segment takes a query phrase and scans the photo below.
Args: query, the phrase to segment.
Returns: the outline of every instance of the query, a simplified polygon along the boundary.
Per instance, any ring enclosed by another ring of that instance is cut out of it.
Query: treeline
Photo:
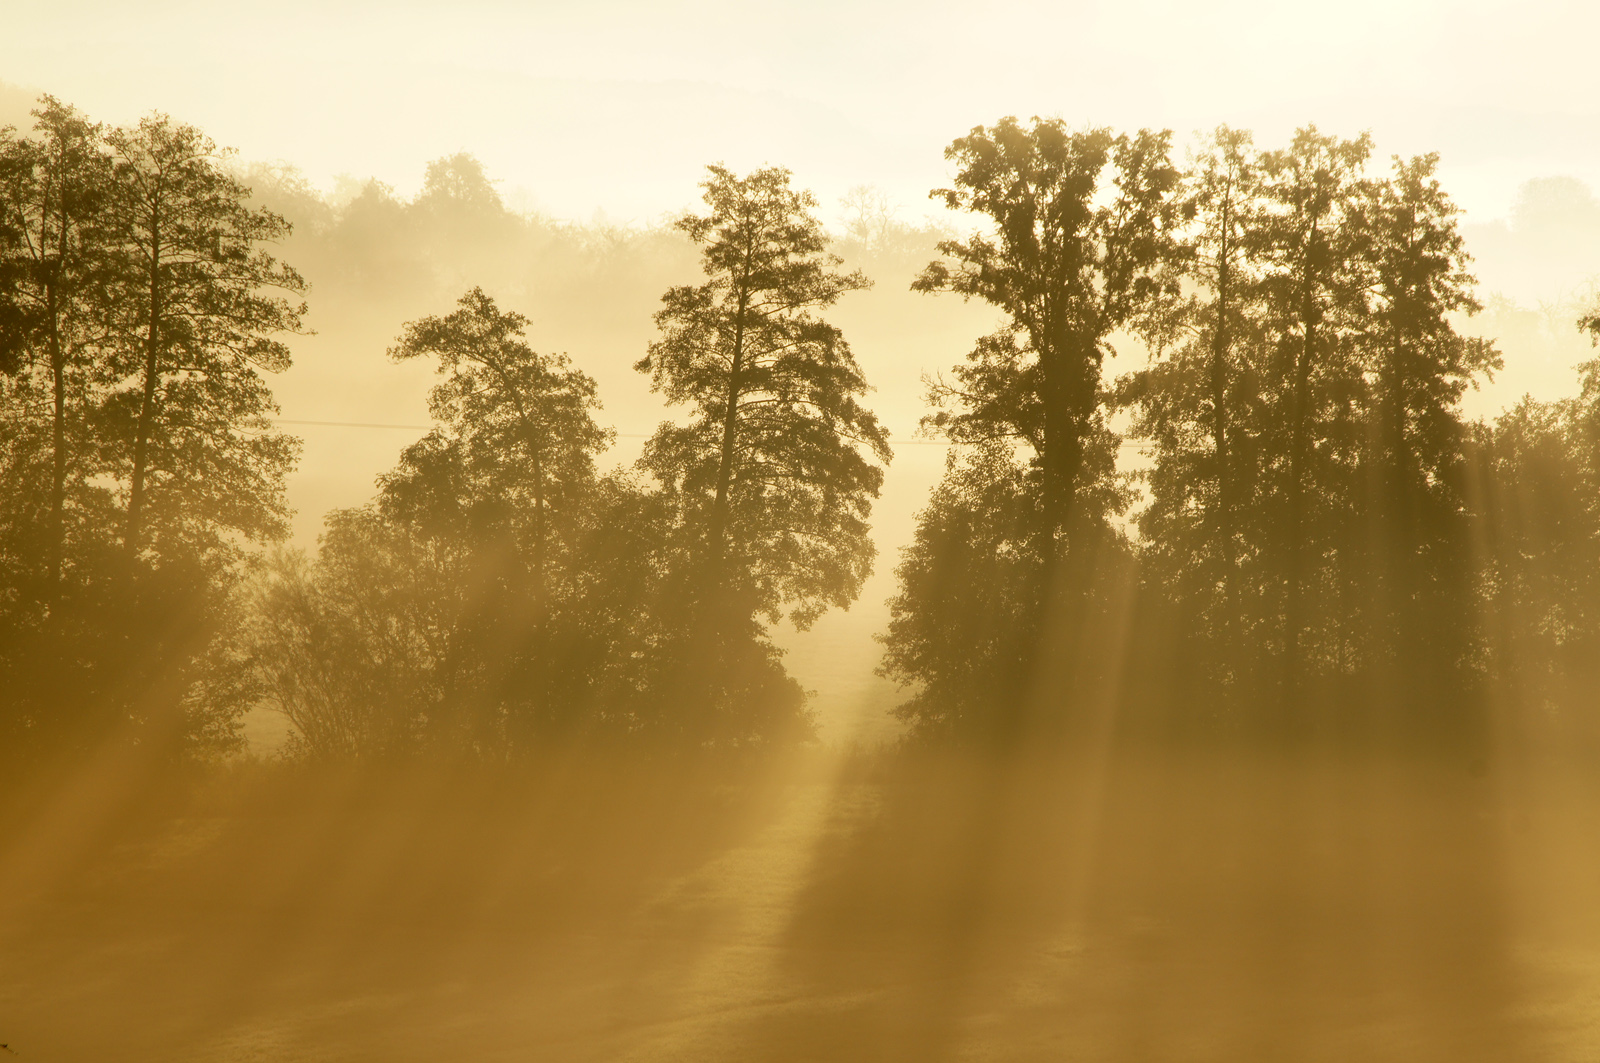
[[[200,132],[156,114],[131,128],[105,129],[48,96],[41,101],[34,137],[0,134],[0,580],[0,745],[9,750],[96,746],[111,732],[150,746],[207,749],[230,744],[233,720],[250,704],[248,662],[230,655],[214,634],[232,624],[229,584],[251,545],[279,539],[287,530],[283,486],[299,442],[272,429],[274,404],[263,374],[285,368],[291,355],[281,336],[301,328],[303,278],[262,249],[289,229],[281,217],[246,204],[246,191],[222,166],[223,154]]]
[[[47,98],[31,139],[7,132],[5,468],[18,485],[5,518],[4,723],[8,750],[91,746],[112,737],[162,750],[216,751],[238,745],[240,716],[253,705],[274,705],[293,723],[292,750],[311,757],[393,755],[430,750],[500,757],[532,744],[576,737],[744,747],[805,739],[813,728],[802,688],[785,673],[763,623],[786,615],[799,626],[854,598],[873,561],[866,520],[888,456],[885,433],[859,399],[867,386],[842,335],[819,314],[866,280],[831,256],[810,195],[791,189],[787,170],[765,169],[743,177],[713,166],[704,185],[706,210],[677,222],[701,254],[704,283],[669,288],[656,318],[660,336],[636,368],[684,414],[655,433],[636,469],[601,475],[595,461],[613,436],[596,422],[597,385],[563,356],[537,353],[525,339],[526,320],[472,287],[452,313],[406,324],[390,356],[433,361],[442,377],[430,400],[438,428],[404,452],[370,506],[331,514],[316,559],[250,551],[285,535],[283,483],[295,442],[273,429],[274,406],[261,374],[289,363],[280,334],[300,328],[302,279],[263,250],[289,233],[283,218],[259,206],[200,132],[156,116],[132,131],[105,130]],[[505,214],[473,161],[461,156],[431,166],[423,197],[403,209],[370,185],[346,214],[396,207],[408,222]]]
[[[808,738],[813,718],[767,631],[785,617],[800,627],[855,599],[874,562],[867,521],[891,452],[848,342],[822,314],[869,281],[832,255],[813,200],[781,169],[707,171],[703,207],[675,224],[699,256],[700,283],[668,287],[655,314],[656,338],[635,366],[675,409],[632,468],[604,471],[598,385],[563,355],[537,352],[525,318],[460,277],[422,268],[468,256],[492,273],[527,242],[470,156],[439,160],[412,204],[369,182],[335,210],[291,176],[265,174],[269,203],[295,203],[331,283],[381,304],[445,282],[464,292],[452,313],[394,321],[390,358],[434,365],[433,432],[403,451],[370,505],[330,513],[315,557],[261,550],[287,534],[284,485],[298,442],[275,428],[266,375],[289,365],[286,336],[303,331],[305,280],[269,253],[291,233],[200,132],[161,116],[110,130],[45,97],[32,134],[0,137],[0,566],[0,742],[7,750],[86,749],[110,739],[173,754],[234,750],[250,707],[276,707],[292,724],[291,752],[308,757],[400,756],[430,750],[494,758],[570,740],[755,748]],[[1258,150],[1247,133],[1221,128],[1180,168],[1167,135],[1004,120],[953,142],[954,186],[934,196],[977,222],[971,237],[945,240],[912,287],[987,302],[1005,322],[931,389],[927,427],[956,445],[899,567],[883,672],[911,688],[898,713],[918,737],[1018,741],[1103,713],[1142,709],[1165,724],[1304,732],[1357,724],[1470,732],[1496,697],[1527,707],[1577,705],[1592,690],[1600,532],[1594,426],[1600,374],[1591,364],[1579,400],[1521,404],[1492,425],[1466,421],[1460,397],[1501,365],[1498,351],[1455,326],[1476,308],[1469,259],[1432,156],[1375,165],[1370,143],[1301,130],[1285,148]],[[903,258],[883,207],[859,196],[856,242]],[[1111,380],[1103,361],[1128,341],[1150,350],[1148,368]],[[412,247],[416,263],[338,248]]]
[[[1489,704],[1571,708],[1594,690],[1594,547],[1600,540],[1594,466],[1595,362],[1585,367],[1582,398],[1552,405],[1527,400],[1491,425],[1465,421],[1459,399],[1502,364],[1492,344],[1459,334],[1455,321],[1479,309],[1454,207],[1435,177],[1435,155],[1374,165],[1368,137],[1346,140],[1304,128],[1282,149],[1258,150],[1247,133],[1220,127],[1182,172],[1170,163],[1167,134],[1069,130],[1059,122],[1007,120],[956,141],[946,154],[959,168],[947,204],[982,216],[983,235],[946,244],[916,285],[988,299],[1008,317],[934,392],[931,424],[961,443],[900,567],[885,671],[918,688],[899,712],[917,734],[1005,735],[1063,724],[1087,708],[1146,709],[1164,727],[1220,726],[1289,734],[1384,731],[1460,737],[1480,733]],[[1149,367],[1111,381],[1101,370],[1118,330],[1149,344]],[[1147,460],[1135,476],[1118,474],[1110,418],[1122,413]]]

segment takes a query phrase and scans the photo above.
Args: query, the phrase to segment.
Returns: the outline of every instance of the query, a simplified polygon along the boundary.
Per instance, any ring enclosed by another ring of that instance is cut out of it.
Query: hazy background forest
[[[214,10],[183,3],[28,10],[0,61],[0,455],[0,1052],[41,1060],[1345,1060],[1584,1060],[1600,1046],[1600,411],[1600,188],[1582,10],[1361,4],[1303,18],[1241,0],[1209,9],[1025,5],[985,21],[952,7],[821,6],[804,26],[776,8],[617,3],[584,12],[477,3],[446,19],[426,5]],[[184,63],[141,61],[138,45],[193,44]]]

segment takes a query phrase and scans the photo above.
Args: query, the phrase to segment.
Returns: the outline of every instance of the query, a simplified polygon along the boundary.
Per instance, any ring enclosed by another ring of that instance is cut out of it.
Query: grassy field
[[[1600,1052],[1600,779],[1574,756],[1503,757],[1492,762],[1208,749],[1141,749],[1018,760],[806,753],[782,759],[684,762],[589,753],[501,770],[318,771],[252,763],[180,780],[113,758],[49,780],[11,781],[0,843],[0,1037],[25,1061],[770,1060],[1591,1060]]]

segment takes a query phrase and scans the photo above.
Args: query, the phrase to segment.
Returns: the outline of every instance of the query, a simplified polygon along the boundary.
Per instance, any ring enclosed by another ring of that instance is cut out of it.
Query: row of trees
[[[837,268],[808,194],[791,189],[788,171],[764,168],[744,178],[713,166],[705,183],[706,213],[685,215],[677,225],[702,251],[704,283],[670,288],[656,317],[661,336],[637,366],[686,416],[660,426],[635,470],[601,475],[595,463],[614,436],[596,422],[597,385],[564,356],[538,353],[525,340],[527,321],[474,287],[451,313],[407,324],[390,357],[434,360],[442,379],[429,401],[438,427],[405,451],[369,506],[331,513],[317,556],[249,553],[286,533],[283,480],[296,448],[272,427],[273,403],[259,371],[285,368],[289,354],[276,334],[298,329],[303,308],[286,301],[305,284],[262,249],[289,231],[281,217],[256,207],[202,135],[157,116],[133,130],[103,130],[47,98],[33,139],[6,133],[6,315],[5,474],[19,489],[7,497],[3,721],[10,750],[123,738],[221,749],[237,741],[238,716],[252,704],[275,704],[293,723],[295,748],[308,756],[389,754],[434,747],[497,756],[531,742],[597,734],[747,746],[809,735],[804,692],[784,671],[762,623],[786,614],[799,626],[854,598],[873,561],[866,521],[888,454],[885,432],[859,400],[867,385],[839,331],[817,315],[867,280]],[[473,168],[457,158],[429,171],[436,185]]]
[[[703,209],[675,226],[700,251],[701,283],[669,287],[656,314],[657,338],[635,367],[682,415],[660,426],[633,470],[600,471],[609,443],[593,378],[527,341],[527,320],[473,287],[451,312],[407,324],[389,355],[435,362],[434,431],[404,451],[369,506],[331,513],[316,557],[251,552],[286,533],[283,482],[297,445],[274,428],[265,373],[289,364],[283,334],[301,330],[303,279],[264,250],[290,227],[258,206],[203,134],[159,116],[109,131],[46,97],[32,137],[0,136],[0,426],[3,718],[7,744],[98,742],[108,731],[191,748],[229,746],[249,705],[275,704],[305,755],[357,755],[443,748],[489,755],[581,735],[749,746],[810,734],[804,693],[784,671],[767,627],[786,618],[801,627],[855,599],[873,563],[867,520],[891,452],[848,344],[820,314],[868,281],[831,255],[812,200],[781,169],[708,171]],[[954,141],[955,186],[934,196],[981,219],[979,232],[946,242],[911,287],[987,301],[1004,319],[949,376],[932,382],[928,427],[958,444],[900,565],[883,671],[914,689],[900,713],[918,734],[1016,736],[1088,704],[1143,700],[1196,717],[1306,725],[1326,707],[1391,705],[1390,719],[1465,719],[1497,684],[1557,700],[1581,689],[1600,614],[1590,583],[1600,551],[1594,369],[1577,401],[1524,403],[1491,427],[1463,419],[1462,393],[1501,364],[1491,344],[1459,334],[1454,321],[1477,308],[1456,214],[1425,155],[1374,173],[1370,143],[1303,130],[1277,151],[1222,127],[1180,169],[1166,133],[1069,129],[1059,121],[1007,119]],[[467,217],[486,240],[503,210],[470,157],[433,166],[418,218]],[[1131,338],[1152,352],[1147,368],[1111,381],[1104,359]],[[1118,471],[1120,415],[1148,459],[1136,477]]]
[[[438,428],[405,451],[371,507],[333,513],[315,565],[286,555],[256,593],[253,653],[269,678],[268,694],[295,724],[299,746],[312,754],[348,754],[436,745],[493,754],[556,738],[621,736],[746,746],[806,736],[811,726],[802,690],[785,673],[761,623],[785,614],[803,628],[829,606],[850,604],[872,564],[866,519],[889,453],[883,429],[858,400],[867,385],[839,331],[816,315],[866,279],[838,271],[806,194],[791,189],[787,170],[763,169],[742,178],[714,165],[704,185],[707,213],[685,215],[677,224],[702,250],[704,283],[670,288],[656,317],[661,336],[636,367],[687,416],[660,426],[633,473],[598,474],[595,460],[613,436],[596,424],[597,388],[563,356],[538,354],[523,339],[527,321],[473,288],[452,314],[412,322],[389,353],[395,359],[432,358],[444,378],[430,398]]]
[[[0,131],[0,518],[0,744],[17,749],[45,739],[73,744],[98,741],[107,729],[128,729],[142,740],[208,745],[227,741],[244,693],[241,670],[212,660],[212,634],[227,609],[227,586],[248,545],[281,537],[287,527],[282,482],[297,453],[297,441],[272,429],[274,407],[263,373],[283,369],[290,357],[281,335],[301,328],[303,279],[262,249],[289,231],[281,216],[251,207],[216,146],[197,130],[156,114],[131,128],[107,129],[45,96],[32,138]],[[199,675],[215,680],[202,696]]]
[[[1534,561],[1556,540],[1591,551],[1600,540],[1600,512],[1580,485],[1592,482],[1593,367],[1583,400],[1549,407],[1527,401],[1492,427],[1465,421],[1459,399],[1502,363],[1491,343],[1459,334],[1454,321],[1478,309],[1455,209],[1435,178],[1436,156],[1399,160],[1375,175],[1367,136],[1348,141],[1303,128],[1285,148],[1259,151],[1247,133],[1220,127],[1181,173],[1170,164],[1167,134],[1070,131],[1057,121],[1004,121],[956,141],[946,154],[958,165],[956,188],[935,195],[986,220],[982,235],[945,244],[916,287],[984,298],[1006,312],[1006,323],[932,390],[932,425],[970,450],[955,456],[900,567],[884,671],[918,689],[899,712],[921,733],[1008,732],[1028,713],[1052,718],[1119,682],[1187,715],[1299,727],[1385,705],[1388,722],[1470,724],[1495,684],[1550,671],[1553,647],[1592,646],[1594,600],[1584,592],[1593,559],[1559,574]],[[1119,527],[1136,498],[1114,462],[1119,440],[1107,424],[1123,412],[1148,458],[1133,541]],[[1101,369],[1117,332],[1149,345],[1149,366],[1111,382]],[[1528,461],[1553,462],[1536,500],[1524,478]],[[1559,528],[1540,519],[1540,506],[1570,505]]]

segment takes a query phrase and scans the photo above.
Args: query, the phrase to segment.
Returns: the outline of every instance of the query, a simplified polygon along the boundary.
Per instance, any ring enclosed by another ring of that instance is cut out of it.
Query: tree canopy
[[[795,622],[804,627],[828,606],[848,606],[869,571],[874,553],[866,521],[884,475],[875,463],[890,460],[887,433],[860,400],[867,384],[840,330],[815,315],[867,281],[863,275],[839,273],[808,193],[792,190],[789,171],[770,167],[741,178],[716,165],[703,185],[708,214],[683,216],[677,226],[702,247],[703,284],[670,288],[655,318],[662,334],[637,366],[671,402],[690,407],[688,424],[664,423],[647,445],[642,464],[680,499],[707,580],[774,618],[784,605]]]

